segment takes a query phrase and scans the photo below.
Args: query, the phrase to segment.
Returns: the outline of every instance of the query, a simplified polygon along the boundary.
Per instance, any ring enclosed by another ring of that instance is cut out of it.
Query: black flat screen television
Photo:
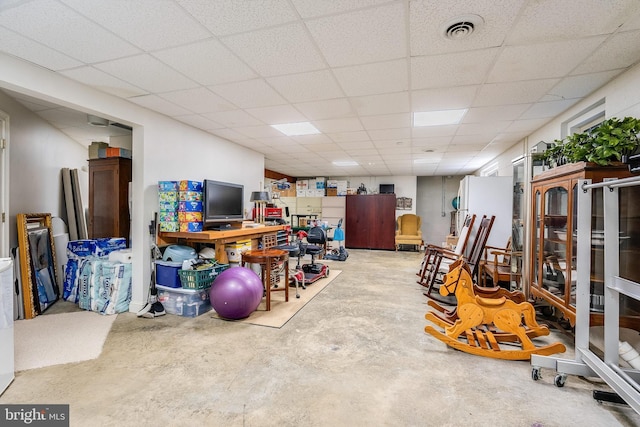
[[[382,194],[394,194],[394,189],[395,191],[394,184],[380,184],[379,187],[379,193]]]
[[[205,180],[203,183],[203,204],[204,216],[203,220],[205,228],[210,229],[220,228],[235,222],[242,222],[244,218],[244,189],[243,185],[211,180]]]

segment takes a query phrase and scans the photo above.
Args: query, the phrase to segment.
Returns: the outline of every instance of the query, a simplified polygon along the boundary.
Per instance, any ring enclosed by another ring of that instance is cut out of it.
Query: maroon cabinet
[[[395,250],[395,234],[396,220],[395,216],[396,198],[394,194],[378,194],[376,195],[347,195],[345,206],[345,247],[350,248]]]

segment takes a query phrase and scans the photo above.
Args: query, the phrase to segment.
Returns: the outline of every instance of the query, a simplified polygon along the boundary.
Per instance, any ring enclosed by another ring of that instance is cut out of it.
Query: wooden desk
[[[228,257],[225,249],[225,245],[239,240],[252,239],[252,248],[257,248],[259,239],[266,235],[273,234],[285,229],[285,225],[276,225],[254,228],[242,228],[230,229],[222,231],[212,230],[208,230],[200,232],[159,232],[157,245],[162,246],[172,244],[177,244],[202,243],[215,245],[216,260],[220,263],[228,263]]]

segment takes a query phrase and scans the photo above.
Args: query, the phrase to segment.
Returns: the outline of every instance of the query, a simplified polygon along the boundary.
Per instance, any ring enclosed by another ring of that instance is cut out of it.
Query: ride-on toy
[[[302,231],[298,233],[300,252],[298,258],[298,262],[297,269],[301,269],[304,273],[304,282],[306,285],[311,284],[322,278],[329,276],[329,266],[316,262],[315,257],[323,252],[327,237],[325,230],[318,226],[312,226],[307,233]],[[307,254],[311,255],[311,263],[300,265],[300,258]],[[304,243],[302,238],[306,237],[307,243]]]

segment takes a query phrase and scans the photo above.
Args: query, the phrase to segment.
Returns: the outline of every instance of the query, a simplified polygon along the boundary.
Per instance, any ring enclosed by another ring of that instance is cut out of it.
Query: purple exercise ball
[[[214,309],[221,317],[231,319],[240,319],[248,317],[252,312],[256,310],[262,300],[263,292],[263,286],[262,281],[258,275],[250,269],[245,267],[233,267],[223,271],[217,276],[212,285],[210,291],[210,300]]]

